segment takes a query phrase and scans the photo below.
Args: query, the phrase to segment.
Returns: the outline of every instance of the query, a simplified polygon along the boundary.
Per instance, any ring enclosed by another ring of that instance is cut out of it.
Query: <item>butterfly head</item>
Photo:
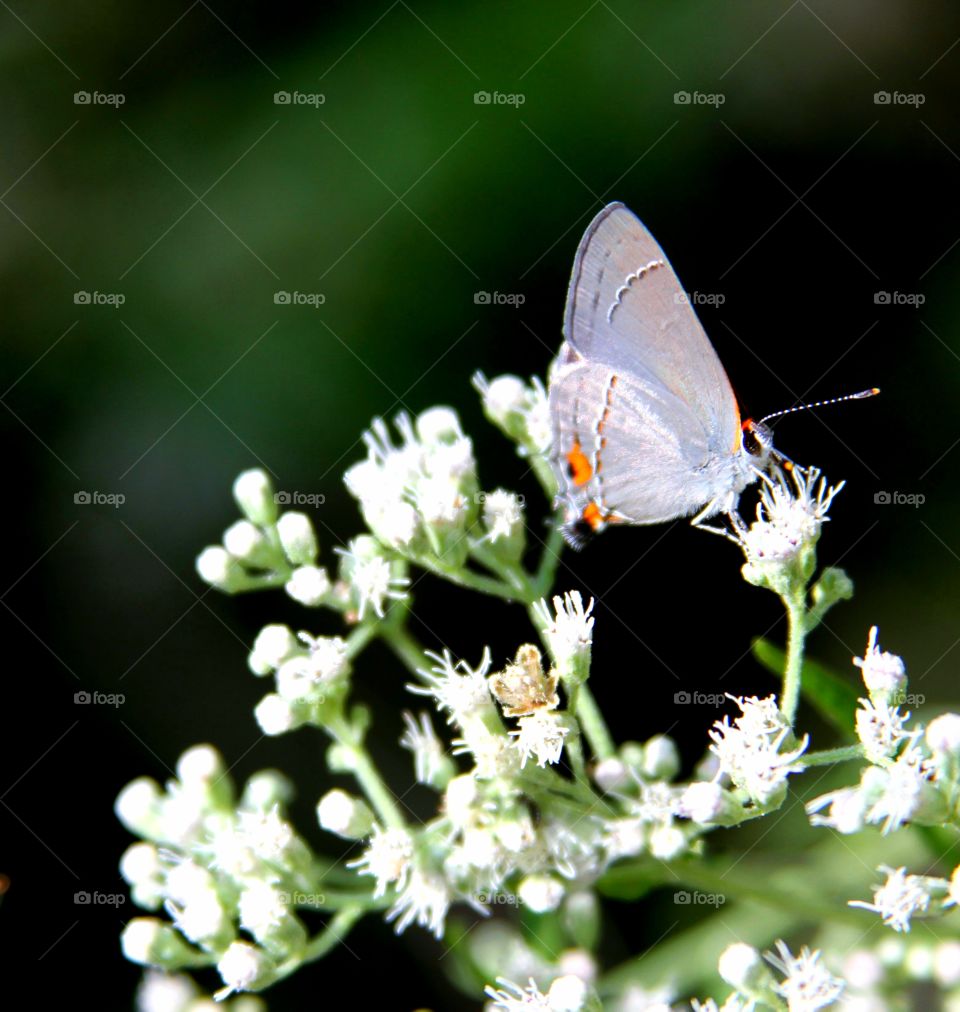
[[[756,421],[752,419],[746,419],[742,424],[741,446],[744,453],[751,459],[751,463],[756,467],[764,468],[771,456],[777,456],[773,443],[773,434],[771,428],[762,421]]]

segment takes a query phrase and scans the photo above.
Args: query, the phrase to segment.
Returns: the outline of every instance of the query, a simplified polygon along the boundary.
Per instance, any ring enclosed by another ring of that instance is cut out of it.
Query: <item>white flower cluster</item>
[[[877,645],[877,628],[871,629],[864,658],[853,658],[863,677],[869,696],[861,700],[856,716],[856,731],[867,762],[857,785],[835,790],[808,803],[812,824],[830,827],[844,834],[855,833],[868,824],[881,824],[885,835],[908,822],[936,825],[956,816],[956,801],[960,787],[960,715],[946,713],[934,719],[925,727],[919,723],[908,729],[909,713],[901,713],[898,703],[906,699],[906,672],[901,658],[880,651]]]
[[[413,555],[432,553],[450,565],[463,565],[468,551],[467,531],[477,517],[478,503],[476,469],[471,440],[463,434],[455,411],[439,406],[421,414],[414,425],[406,414],[397,415],[396,428],[400,435],[399,445],[394,444],[386,424],[378,418],[364,437],[368,457],[347,470],[344,481],[349,492],[358,500],[366,523],[383,545]]]
[[[786,1009],[790,1012],[811,1012],[836,1005],[845,993],[846,981],[835,975],[824,965],[822,952],[804,947],[795,956],[783,940],[776,940],[776,950],[762,954],[751,945],[741,942],[733,943],[724,950],[718,961],[719,976],[734,989],[721,1006],[712,998],[701,1001],[694,999],[689,1003],[695,1012],[752,1012],[757,1008]],[[673,1012],[672,994],[670,990],[660,994],[644,994],[638,990],[632,995],[628,990],[620,1007],[625,1012]]]
[[[309,607],[333,602],[331,583],[325,569],[317,566],[318,546],[313,524],[307,514],[299,511],[279,511],[278,504],[287,500],[286,495],[276,493],[270,478],[263,470],[255,469],[242,473],[233,485],[234,498],[244,517],[225,531],[220,545],[206,547],[196,560],[197,572],[205,582],[229,593],[271,586],[284,586],[292,598]]]
[[[257,637],[248,659],[249,668],[258,676],[274,675],[275,690],[262,698],[254,712],[262,731],[271,736],[287,732],[307,723],[322,724],[325,707],[342,702],[348,688],[350,668],[346,643],[341,637],[314,637],[304,631],[295,636],[288,626],[273,623],[263,628]]]
[[[762,700],[756,697],[743,698],[731,697],[741,709],[741,715],[731,724],[728,716],[715,723],[709,734],[712,742],[710,750],[718,759],[720,772],[727,775],[735,786],[745,793],[746,797],[761,806],[767,806],[782,796],[788,775],[803,768],[796,763],[807,747],[808,736],[797,742],[787,721],[779,709],[774,695]],[[707,801],[707,788],[698,787],[698,793],[687,799],[693,809]]]
[[[278,774],[267,771],[250,778],[238,805],[227,772],[219,755],[209,746],[197,746],[184,753],[178,762],[177,777],[164,789],[146,777],[130,783],[117,798],[116,813],[125,826],[143,839],[126,850],[119,866],[136,903],[149,911],[165,910],[171,921],[150,917],[133,918],[127,925],[122,940],[125,955],[132,961],[170,971],[186,966],[217,965],[225,985],[218,998],[240,990],[257,990],[275,980],[277,968],[286,960],[300,956],[308,936],[296,912],[293,894],[312,891],[314,856],[281,814],[290,787]],[[242,929],[253,942],[241,940],[238,933]]]
[[[833,499],[843,486],[843,482],[831,487],[816,467],[804,468],[790,463],[789,467],[774,467],[770,473],[760,472],[760,491],[755,520],[748,526],[737,519],[735,538],[743,549],[746,559],[743,574],[750,583],[768,587],[782,594],[799,581],[808,579],[815,564],[814,549]]]

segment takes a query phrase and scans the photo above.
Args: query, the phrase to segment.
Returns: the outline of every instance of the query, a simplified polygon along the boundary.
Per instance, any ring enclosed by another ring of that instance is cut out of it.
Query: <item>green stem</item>
[[[599,707],[589,688],[585,683],[580,683],[576,693],[576,708],[575,715],[595,757],[602,760],[613,757],[616,753],[616,747]]]
[[[806,630],[805,617],[805,607],[802,597],[795,595],[784,599],[788,618],[788,635],[786,661],[780,705],[781,711],[792,727],[795,721],[801,685],[801,677]]]
[[[342,748],[350,751],[353,761],[352,771],[372,806],[382,822],[391,828],[406,829],[406,821],[389,788],[382,779],[375,765],[363,745],[357,742],[351,729],[344,724],[338,723],[329,726],[328,730]]]
[[[371,640],[377,636],[380,631],[376,623],[367,623],[356,628],[351,632],[346,642],[346,654],[348,658],[352,660],[361,653]]]
[[[444,567],[429,557],[419,555],[412,561],[417,565],[458,585],[512,601],[526,600],[525,595],[518,593],[517,589],[506,584],[500,580],[494,579],[464,568],[455,570]]]
[[[497,557],[482,540],[471,539],[471,552],[474,558],[482,565],[496,575],[502,577],[504,582],[513,586],[522,600],[526,601],[533,599],[533,590],[530,578],[524,569],[517,562],[511,563]]]
[[[423,676],[420,672],[431,668],[431,662],[420,645],[403,624],[397,623],[391,623],[381,628],[381,635],[386,644],[410,671],[414,675],[422,680]]]
[[[237,579],[230,590],[234,593],[242,593],[279,587],[283,587],[292,575],[292,568],[285,571],[275,571],[258,575],[245,574]]]
[[[554,582],[556,571],[565,542],[562,534],[561,519],[558,514],[554,518],[547,541],[543,545],[543,551],[538,569],[532,581],[533,600],[538,600],[548,594]]]
[[[804,768],[813,767],[862,759],[864,754],[862,745],[857,744],[809,753],[800,757],[797,764]]]

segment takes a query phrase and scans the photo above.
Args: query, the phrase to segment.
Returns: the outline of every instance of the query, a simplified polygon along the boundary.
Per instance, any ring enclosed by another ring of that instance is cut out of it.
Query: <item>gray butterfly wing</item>
[[[711,448],[700,420],[688,405],[652,376],[643,376],[602,363],[587,360],[565,343],[550,380],[550,406],[553,423],[554,468],[561,481],[560,500],[565,504],[567,529],[582,523],[595,530],[612,521],[647,525],[694,514],[717,495],[718,467],[724,467]]]
[[[713,439],[718,453],[732,453],[740,446],[740,413],[729,380],[664,253],[637,217],[621,203],[610,203],[594,218],[582,239],[575,260],[567,298],[564,335],[570,346],[590,362],[603,362],[620,371],[655,382],[680,399]]]

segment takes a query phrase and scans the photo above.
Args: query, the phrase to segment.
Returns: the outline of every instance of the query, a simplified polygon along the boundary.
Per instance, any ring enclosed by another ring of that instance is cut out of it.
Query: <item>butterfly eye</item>
[[[743,424],[742,444],[745,451],[752,456],[758,457],[763,456],[772,448],[773,442],[772,432],[765,424],[748,419]]]

